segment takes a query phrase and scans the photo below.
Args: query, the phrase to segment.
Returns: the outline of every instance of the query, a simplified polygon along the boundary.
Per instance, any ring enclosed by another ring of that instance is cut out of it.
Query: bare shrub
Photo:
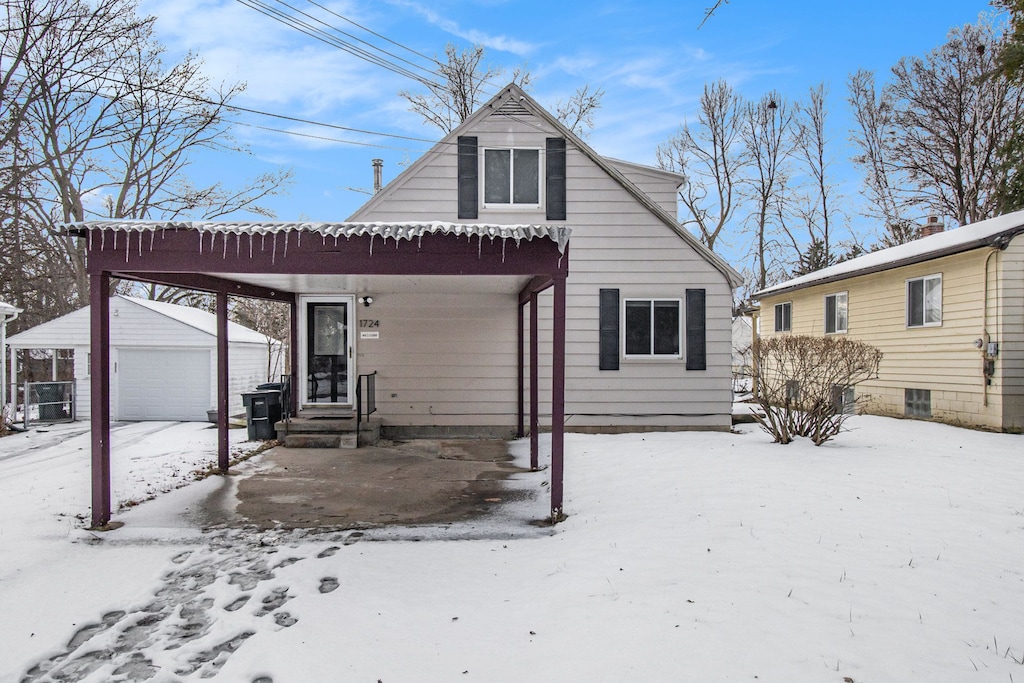
[[[861,382],[876,377],[882,354],[877,348],[863,342],[845,337],[782,335],[760,339],[754,347],[756,382],[755,398],[764,414],[755,416],[756,421],[780,444],[790,443],[797,435],[807,437],[819,446],[840,432],[843,422],[851,413],[848,401],[844,401],[848,390]]]

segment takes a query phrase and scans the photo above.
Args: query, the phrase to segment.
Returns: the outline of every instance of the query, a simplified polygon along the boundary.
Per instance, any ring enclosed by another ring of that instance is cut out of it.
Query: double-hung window
[[[942,277],[940,273],[906,281],[906,295],[907,327],[939,326],[942,322]]]
[[[775,319],[774,328],[774,332],[786,332],[791,331],[792,303],[788,302],[774,305],[774,315]]]
[[[841,293],[832,294],[825,297],[825,332],[826,334],[847,332],[848,320],[848,296],[847,292],[839,292]]]
[[[624,299],[624,345],[626,357],[670,357],[679,358],[681,354],[681,299]]]
[[[532,208],[539,208],[541,203],[541,193],[540,150],[524,148],[485,148],[484,153],[484,170],[483,191],[485,207],[498,207],[502,206]]]

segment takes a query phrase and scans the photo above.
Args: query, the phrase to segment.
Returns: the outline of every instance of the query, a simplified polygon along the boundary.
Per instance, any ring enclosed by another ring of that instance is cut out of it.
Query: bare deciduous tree
[[[1024,97],[1022,88],[997,72],[996,53],[999,31],[991,18],[982,17],[977,24],[952,29],[946,43],[923,57],[904,57],[893,69],[893,80],[876,94],[872,73],[859,71],[850,78],[850,99],[859,128],[853,137],[861,152],[855,160],[867,170],[867,189],[877,212],[885,219],[893,242],[914,234],[906,215],[936,213],[965,225],[996,215],[999,209],[998,190],[1005,177],[1000,168],[1000,155],[1013,133],[1013,124],[1021,114]]]
[[[438,63],[438,81],[423,80],[427,94],[403,90],[398,95],[410,102],[410,110],[420,115],[425,122],[438,128],[447,135],[464,121],[479,107],[504,71],[500,68],[484,64],[485,47],[476,45],[460,53],[454,44],[448,44],[445,51],[446,63]],[[591,91],[589,85],[583,85],[566,101],[556,103],[556,115],[573,133],[582,134],[593,126],[593,114],[600,106],[604,92],[600,89]],[[527,90],[531,82],[531,73],[523,67],[513,70],[512,82]]]
[[[410,110],[422,116],[425,122],[437,127],[447,134],[469,117],[481,103],[489,86],[493,86],[492,81],[504,72],[500,69],[483,63],[485,48],[480,45],[475,45],[460,52],[455,44],[449,43],[445,49],[446,63],[438,62],[438,82],[424,81],[428,94],[422,94],[404,90],[398,94],[410,103]]]
[[[596,110],[600,108],[604,92],[600,87],[591,92],[589,83],[578,88],[573,95],[564,102],[560,100],[556,103],[555,110],[556,117],[578,136],[585,138],[594,124],[593,116]]]
[[[97,216],[120,218],[172,218],[184,214],[207,219],[238,209],[269,216],[257,202],[284,188],[289,172],[265,174],[241,189],[229,190],[218,184],[203,188],[193,188],[184,173],[195,150],[243,151],[230,140],[224,116],[241,86],[214,89],[201,72],[201,63],[192,55],[166,68],[161,61],[162,47],[152,37],[152,18],[137,17],[137,0],[20,0],[8,3],[3,59],[5,64],[18,64],[6,90],[17,94],[10,110],[17,112],[17,129],[1,176],[32,184],[31,194],[20,190],[3,205],[5,233],[17,232],[21,243],[44,253],[50,276],[72,278],[62,286],[64,305],[50,312],[55,316],[81,305],[88,293],[83,244],[52,230],[55,223],[80,221]],[[25,290],[12,298],[20,303],[29,294]],[[27,35],[12,38],[20,30]]]
[[[808,103],[799,107],[796,123],[796,151],[808,179],[802,195],[794,208],[798,222],[807,233],[807,241],[801,244],[793,234],[787,231],[797,256],[797,266],[794,270],[793,275],[803,274],[833,265],[838,259],[834,222],[839,212],[837,190],[830,174],[831,161],[828,151],[828,139],[826,131],[827,108],[826,104],[827,88],[823,83],[810,89]]]
[[[755,265],[755,289],[764,289],[769,283],[769,273],[778,269],[773,252],[775,242],[772,230],[787,211],[787,188],[790,158],[794,151],[793,132],[794,110],[778,92],[771,92],[762,97],[759,101],[748,103],[743,110],[740,137],[750,163],[750,168],[745,182],[747,193],[753,203],[753,208],[747,220],[748,228],[753,234],[752,255]]]
[[[656,151],[657,161],[660,167],[683,175],[685,179],[680,189],[680,197],[686,212],[682,220],[682,225],[695,227],[703,244],[713,251],[720,236],[733,217],[738,203],[737,188],[747,161],[746,150],[738,141],[742,122],[740,98],[724,80],[704,86],[695,132],[685,122],[678,133],[659,145]]]

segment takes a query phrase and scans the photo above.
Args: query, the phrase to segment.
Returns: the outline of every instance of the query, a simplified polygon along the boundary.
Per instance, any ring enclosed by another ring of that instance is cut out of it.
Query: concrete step
[[[343,435],[335,434],[290,434],[285,436],[283,442],[286,448],[338,448],[353,449],[357,448],[357,436],[354,431]]]
[[[290,420],[286,426],[283,421],[276,423],[275,428],[280,431],[287,429],[289,434],[307,433],[311,434],[322,433],[341,433],[354,432],[357,428],[357,420],[353,417],[322,417],[312,418],[298,417]]]

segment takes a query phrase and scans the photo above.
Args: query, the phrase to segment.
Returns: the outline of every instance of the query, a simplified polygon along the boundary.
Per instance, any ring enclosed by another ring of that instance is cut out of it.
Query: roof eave
[[[752,296],[758,299],[785,294],[805,289],[908,266],[987,247],[1004,249],[1011,239],[1024,231],[1024,226],[1018,226],[995,235],[978,239],[922,254],[918,254],[894,261],[875,265],[786,287],[765,289],[755,292]]]

